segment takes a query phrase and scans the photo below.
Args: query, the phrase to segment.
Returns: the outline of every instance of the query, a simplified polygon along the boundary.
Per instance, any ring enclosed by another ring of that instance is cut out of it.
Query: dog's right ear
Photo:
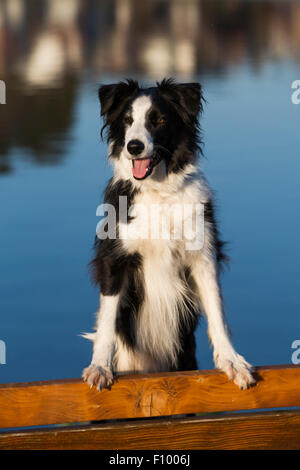
[[[101,108],[101,115],[104,116],[106,124],[110,124],[122,111],[125,107],[131,97],[138,92],[139,89],[138,82],[132,80],[128,80],[125,82],[121,82],[114,84],[106,85],[102,85],[99,89],[98,94],[100,102]]]

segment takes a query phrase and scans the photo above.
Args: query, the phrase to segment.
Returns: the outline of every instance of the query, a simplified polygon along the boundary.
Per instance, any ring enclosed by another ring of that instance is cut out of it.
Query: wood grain
[[[300,449],[300,410],[292,412],[288,411],[240,414],[210,418],[198,418],[141,420],[130,423],[101,424],[96,426],[45,430],[26,432],[0,434],[0,450],[18,449],[45,450],[59,450],[63,449],[74,450],[112,449],[155,450],[232,449]]]
[[[233,383],[229,382],[225,374],[215,370],[141,375],[131,375],[120,377],[110,390],[99,392],[90,388],[79,379],[19,384],[0,385],[0,428],[7,428],[64,423],[71,423],[123,418],[137,418],[183,414],[286,407],[300,406],[300,366],[271,366],[257,368],[256,375],[258,381],[255,387],[244,391],[239,390]]]

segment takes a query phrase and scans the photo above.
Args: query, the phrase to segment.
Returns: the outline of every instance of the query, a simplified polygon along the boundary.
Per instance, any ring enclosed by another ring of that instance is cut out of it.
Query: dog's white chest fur
[[[192,231],[195,236],[197,227],[195,224],[196,212],[198,208],[206,203],[210,196],[210,191],[205,181],[200,177],[195,174],[192,178],[186,181],[181,177],[181,181],[177,181],[174,178],[167,184],[149,187],[137,194],[129,211],[129,214],[132,219],[129,224],[120,222],[119,225],[119,235],[128,253],[138,252],[144,256],[152,252],[154,254],[158,252],[159,256],[164,254],[165,250],[177,249],[184,245],[192,240],[193,236]]]
[[[133,219],[128,225],[124,224],[119,224],[120,236],[127,252],[138,253],[142,256],[142,265],[144,280],[144,300],[137,324],[137,337],[140,350],[156,358],[162,369],[171,360],[175,366],[180,342],[179,337],[179,317],[188,311],[186,307],[187,303],[192,301],[190,292],[182,276],[184,267],[189,265],[189,257],[196,255],[186,249],[186,243],[190,241],[190,233],[185,233],[184,228],[186,218],[191,217],[190,211],[184,211],[184,206],[196,207],[196,205],[205,202],[207,195],[207,188],[201,185],[199,180],[193,180],[176,191],[170,187],[166,191],[149,190],[139,193],[134,200]],[[165,230],[156,237],[157,230]]]

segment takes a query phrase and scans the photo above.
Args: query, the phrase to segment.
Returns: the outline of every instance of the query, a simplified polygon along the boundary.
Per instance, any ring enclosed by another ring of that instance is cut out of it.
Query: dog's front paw
[[[90,385],[90,388],[94,386],[100,391],[104,388],[110,388],[114,381],[112,370],[108,367],[96,366],[91,364],[91,365],[83,370],[82,377],[85,382]]]
[[[229,379],[233,381],[239,388],[243,390],[248,388],[256,383],[256,381],[251,373],[253,368],[243,357],[235,352],[228,357],[221,354],[215,354],[214,359],[216,367],[226,373]]]

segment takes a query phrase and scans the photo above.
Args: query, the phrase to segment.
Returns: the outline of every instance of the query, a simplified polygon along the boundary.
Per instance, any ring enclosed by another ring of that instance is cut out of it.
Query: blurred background
[[[98,85],[133,76],[146,85],[168,76],[184,81],[197,80],[202,83],[207,101],[202,119],[205,145],[202,166],[218,200],[218,217],[223,238],[227,240],[231,266],[222,277],[227,318],[230,323],[235,347],[254,365],[291,363],[292,341],[300,338],[299,292],[299,189],[300,107],[291,103],[291,83],[300,78],[300,1],[188,0],[0,0],[0,79],[6,82],[6,105],[0,105],[0,339],[6,342],[6,365],[0,365],[0,382],[9,382],[78,377],[91,358],[91,344],[77,335],[92,329],[98,304],[98,291],[91,284],[87,267],[93,253],[92,249],[97,221],[96,210],[111,171],[106,159],[106,144],[100,141],[100,119],[97,92]],[[206,335],[206,325],[203,319],[197,331],[197,355],[200,368],[213,368],[212,357]]]

